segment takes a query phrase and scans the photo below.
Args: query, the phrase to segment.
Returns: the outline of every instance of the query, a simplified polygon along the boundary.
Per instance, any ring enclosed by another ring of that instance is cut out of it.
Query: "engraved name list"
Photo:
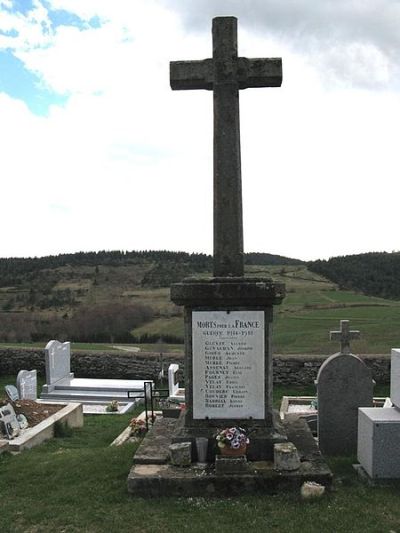
[[[255,418],[261,420],[264,416],[264,313],[260,311],[193,311],[192,317],[193,359],[193,418],[198,419],[208,418],[213,419]]]

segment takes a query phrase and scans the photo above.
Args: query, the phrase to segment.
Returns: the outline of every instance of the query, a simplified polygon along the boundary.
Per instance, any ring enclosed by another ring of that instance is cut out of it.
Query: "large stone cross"
[[[239,109],[239,89],[255,87],[279,87],[282,81],[282,62],[280,58],[266,59],[250,59],[238,56],[237,45],[237,19],[233,17],[218,17],[213,19],[212,31],[213,41],[213,59],[193,61],[175,61],[170,63],[170,83],[173,90],[207,89],[213,91],[214,101],[214,277],[240,277],[244,275],[241,173]]]
[[[351,354],[350,345],[350,341],[354,339],[360,339],[360,330],[349,330],[349,320],[340,320],[340,331],[330,331],[330,340],[339,340],[341,345],[340,353],[346,355]]]

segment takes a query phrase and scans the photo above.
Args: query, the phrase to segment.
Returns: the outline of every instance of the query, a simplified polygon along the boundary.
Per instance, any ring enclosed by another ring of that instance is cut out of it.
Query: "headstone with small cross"
[[[344,355],[345,354],[351,354],[350,345],[350,341],[354,339],[360,339],[360,330],[350,330],[349,320],[340,320],[340,331],[330,331],[330,340],[340,340],[340,353]]]
[[[350,330],[349,320],[341,320],[340,331],[330,331],[330,339],[340,341],[341,351],[331,356],[321,365],[317,379],[318,411],[318,436],[320,449],[323,454],[332,455],[345,455],[357,453],[358,407],[373,407],[373,382],[370,370],[360,358],[350,352],[350,340],[360,338],[360,332]]]

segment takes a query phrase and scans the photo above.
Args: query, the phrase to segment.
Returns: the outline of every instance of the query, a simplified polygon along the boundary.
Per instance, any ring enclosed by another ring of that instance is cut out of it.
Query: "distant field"
[[[274,267],[251,267],[247,269],[248,273],[255,276],[270,276],[276,281],[285,282],[287,295],[282,304],[274,308],[275,314],[273,332],[273,353],[286,354],[306,353],[315,354],[330,354],[338,350],[338,343],[329,341],[329,331],[339,329],[339,320],[348,318],[352,329],[360,329],[361,339],[352,343],[353,353],[389,353],[392,347],[400,346],[400,301],[386,300],[381,298],[371,297],[349,291],[339,290],[336,285],[316,274],[309,272],[305,266],[276,266]],[[135,335],[153,334],[183,336],[183,317],[166,318],[160,317],[133,331]]]
[[[273,352],[279,354],[329,354],[338,351],[338,342],[329,342],[329,331],[338,329],[340,319],[349,319],[351,328],[361,330],[361,339],[352,344],[353,353],[390,353],[391,347],[400,347],[400,301],[389,300],[341,290],[336,285],[319,275],[308,271],[304,265],[281,266],[246,266],[246,276],[269,277],[286,285],[287,295],[282,304],[274,307],[273,340]],[[131,331],[138,341],[145,335],[151,336],[151,340],[157,343],[148,345],[134,345],[145,351],[183,351],[183,345],[166,345],[163,339],[169,336],[183,339],[183,309],[170,302],[170,288],[145,288],[141,283],[145,268],[139,264],[123,267],[100,266],[97,273],[94,267],[86,267],[72,270],[66,267],[56,270],[60,278],[59,288],[80,289],[81,293],[73,294],[88,306],[106,302],[125,302],[147,304],[153,311],[154,319]],[[117,350],[116,346],[124,346],[120,343],[94,344],[72,343],[72,349]],[[0,291],[0,306],[4,296],[14,294],[11,287]],[[27,346],[44,348],[45,342],[27,344]],[[44,308],[40,313],[45,319],[50,310]],[[60,314],[71,309],[60,307],[56,312]],[[15,290],[16,305],[20,305],[18,298],[19,293]],[[21,304],[20,310],[28,311]],[[14,343],[7,346],[19,346]]]

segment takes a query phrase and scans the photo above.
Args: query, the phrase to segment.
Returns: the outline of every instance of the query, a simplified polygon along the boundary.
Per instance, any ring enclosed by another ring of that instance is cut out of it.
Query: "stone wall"
[[[82,351],[73,350],[71,357],[71,371],[78,377],[128,379],[156,379],[161,368],[160,357],[159,353],[145,353]],[[273,362],[274,383],[286,385],[306,385],[314,383],[320,366],[327,356],[303,355],[275,355]],[[32,349],[2,348],[0,352],[0,375],[15,375],[22,369],[36,369],[40,375],[45,375],[45,365],[44,350]],[[385,355],[367,355],[361,357],[372,370],[373,379],[378,383],[386,384],[390,383],[390,354]],[[170,363],[178,363],[183,370],[184,363],[183,355],[164,353],[163,357],[165,374]]]

